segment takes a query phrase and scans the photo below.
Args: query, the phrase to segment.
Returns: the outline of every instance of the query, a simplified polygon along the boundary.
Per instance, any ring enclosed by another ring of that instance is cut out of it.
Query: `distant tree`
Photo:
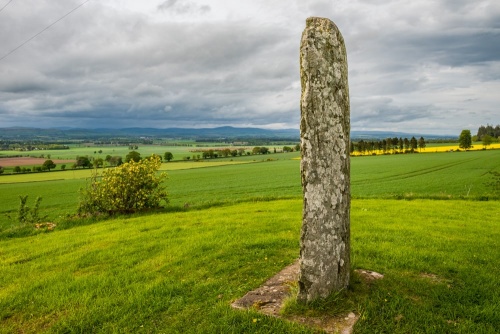
[[[400,137],[398,142],[399,150],[401,153],[404,149],[404,139],[403,141],[402,137]]]
[[[0,174],[3,174],[4,173],[4,169],[1,165],[0,167]]]
[[[410,140],[410,147],[412,152],[413,152],[417,149],[418,145],[417,139],[413,136]]]
[[[48,159],[47,161],[46,159],[42,166],[43,167],[49,171],[52,169],[53,169],[57,166],[56,165],[52,160]]]
[[[136,151],[132,151],[128,153],[125,158],[125,162],[127,162],[127,163],[131,161],[138,162],[141,160],[140,153]]]
[[[477,135],[477,140],[482,141],[483,137],[487,135],[488,135],[494,138],[499,138],[500,136],[500,125],[493,127],[493,125],[487,124],[487,126],[485,126],[481,125],[478,130]]]
[[[91,168],[92,166],[92,164],[90,160],[87,156],[78,156],[76,162],[76,167],[80,167],[85,168],[83,167]]]
[[[112,166],[119,166],[123,164],[122,157],[120,156],[114,156],[110,158],[109,163]]]
[[[235,149],[233,150],[231,150],[231,155],[232,157],[236,157],[238,155],[238,151]]]
[[[212,149],[208,149],[210,150],[206,151],[208,159],[209,158],[216,158],[217,156],[214,150]]]
[[[61,165],[61,170],[65,170],[66,169],[66,165],[64,164]]]
[[[103,166],[104,164],[104,160],[101,158],[96,158],[98,159],[94,159],[93,164],[94,168],[98,168]]]
[[[295,147],[295,151],[300,152],[301,148],[300,149],[300,144],[296,144]]]
[[[259,154],[260,152],[260,147],[256,146],[258,147],[254,147],[252,150],[252,154]]]
[[[21,171],[21,167],[19,166],[15,166],[13,170],[15,173],[20,173]]]
[[[245,154],[245,149],[243,148],[239,148],[238,151],[238,155],[241,156]]]
[[[269,152],[269,148],[265,147],[260,147],[260,154],[268,154]]]
[[[491,145],[492,141],[493,143],[493,138],[489,135],[484,135],[482,139],[482,143],[485,148],[490,145]]]
[[[357,143],[356,148],[356,149],[360,154],[364,154],[363,153],[365,149],[365,142],[362,140],[361,140]]]
[[[465,150],[466,150],[472,147],[472,138],[470,130],[465,129],[463,130],[462,130],[460,135],[459,138],[459,147]]]
[[[394,152],[397,151],[399,142],[399,139],[397,137],[393,137],[395,138],[392,138],[391,142],[392,146],[392,148]]]
[[[426,146],[425,139],[423,137],[420,137],[418,141],[418,145],[420,152],[423,148],[424,150]]]
[[[106,155],[105,160],[107,163],[110,163],[110,161],[112,157],[111,155]]]
[[[386,140],[382,140],[379,142],[380,150],[385,154],[387,150],[387,145]]]
[[[282,150],[284,151],[282,152],[292,152],[293,150],[292,148],[288,146],[284,146]]]
[[[164,160],[167,160],[165,161],[170,162],[173,158],[173,154],[170,152],[165,152],[164,155]]]
[[[390,138],[386,138],[385,143],[386,147],[385,151],[388,151],[390,154],[390,151],[392,147],[392,139]]]
[[[481,125],[478,130],[477,135],[477,140],[482,140],[482,137],[487,134],[487,131],[485,126]]]
[[[231,154],[231,150],[228,148],[226,148],[222,150],[221,149],[220,153],[222,156],[227,157]]]
[[[409,142],[408,138],[404,138],[404,144],[405,150],[409,150],[410,148],[410,140]]]

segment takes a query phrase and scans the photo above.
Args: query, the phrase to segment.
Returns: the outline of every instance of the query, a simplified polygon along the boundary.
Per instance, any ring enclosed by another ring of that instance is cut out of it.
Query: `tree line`
[[[279,153],[286,152],[300,151],[300,145],[298,144],[294,146],[284,146],[280,151],[275,148],[271,151],[268,147],[262,146],[256,146],[250,149],[245,147],[235,148],[225,148],[215,149],[211,148],[207,149],[198,149],[192,150],[189,152],[198,153],[202,154],[193,154],[192,157],[188,156],[183,157],[183,160],[194,160],[209,159],[222,158],[242,156],[249,155],[264,155],[272,153]],[[167,161],[173,160],[173,156],[171,152],[166,152],[163,158]]]
[[[388,138],[381,140],[371,141],[367,141],[361,140],[357,142],[351,142],[350,147],[350,153],[353,154],[357,152],[360,154],[376,154],[376,152],[383,152],[383,154],[415,153],[419,150],[425,149],[426,145],[425,138],[421,137],[417,140],[414,136],[411,138]]]
[[[483,141],[485,137],[490,136],[488,137],[495,138],[499,138],[500,136],[500,125],[496,125],[494,128],[492,125],[487,124],[487,126],[485,126],[481,125],[478,129],[476,138],[474,138],[474,141]]]

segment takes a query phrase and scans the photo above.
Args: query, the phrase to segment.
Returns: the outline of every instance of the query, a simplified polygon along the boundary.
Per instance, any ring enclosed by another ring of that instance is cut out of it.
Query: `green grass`
[[[493,173],[500,173],[500,150],[470,152],[379,156],[356,157],[351,159],[351,189],[353,198],[408,198],[465,199],[498,200],[500,196],[500,178]],[[300,180],[300,161],[291,159],[297,157],[297,153],[268,155],[265,159],[261,156],[242,157],[241,160],[219,159],[208,162],[179,162],[162,164],[168,173],[167,188],[170,194],[172,207],[183,207],[186,203],[191,207],[205,207],[216,204],[255,199],[298,198],[302,195]],[[86,184],[82,178],[90,174],[88,170],[69,171],[0,176],[0,231],[12,225],[4,214],[13,213],[17,209],[20,195],[30,195],[30,202],[38,196],[42,196],[41,212],[49,215],[49,220],[58,220],[60,216],[75,213],[78,201],[78,189]],[[62,179],[41,182],[47,178]],[[40,182],[19,183],[24,180]],[[271,161],[264,161],[269,158],[276,159]],[[247,164],[237,163],[252,162]]]
[[[107,155],[124,157],[132,150],[129,150],[128,146],[92,146],[76,145],[68,145],[70,148],[66,150],[48,150],[23,152],[15,151],[0,151],[0,156],[8,156],[17,155],[39,157],[43,156],[46,159],[49,154],[51,159],[76,159],[77,156],[86,156],[104,159]],[[186,146],[171,146],[149,145],[138,145],[137,151],[143,156],[149,156],[154,153],[162,155],[169,150],[174,155],[174,159],[178,160],[182,160],[182,156],[187,155],[191,156],[193,154],[189,152],[194,147]],[[101,149],[102,153],[98,153]]]
[[[25,242],[6,241],[2,246],[0,315],[2,332],[20,331],[37,332],[49,329],[55,332],[214,332],[238,332],[262,327],[283,332],[293,332],[296,326],[252,314],[230,311],[228,303],[264,279],[296,256],[298,225],[292,223],[300,209],[288,210],[286,202],[278,202],[266,207],[254,203],[199,211],[146,216],[128,219],[117,219],[86,226],[25,238]],[[252,320],[257,317],[261,320],[257,326]]]
[[[254,313],[231,310],[230,302],[256,287],[298,257],[302,205],[299,166],[296,153],[211,161],[163,164],[169,173],[168,188],[172,203],[166,211],[98,221],[66,219],[76,210],[79,188],[85,184],[85,171],[30,174],[36,178],[24,183],[21,175],[0,176],[0,268],[0,333],[79,332],[200,333],[310,333],[308,328]],[[500,150],[474,152],[359,157],[351,159],[352,203],[351,218],[353,267],[373,270],[386,274],[384,279],[368,286],[354,275],[349,289],[326,301],[304,308],[292,303],[289,312],[320,314],[351,310],[362,313],[356,328],[356,333],[494,333],[500,326],[499,258],[500,184]],[[4,214],[16,212],[19,195],[30,194],[28,205],[32,205],[36,196],[42,196],[41,211],[58,224],[55,231],[16,230]],[[65,179],[53,180],[54,175],[69,176]]]
[[[245,312],[231,309],[229,303],[256,287],[298,257],[298,244],[301,219],[301,199],[264,202],[249,202],[200,210],[114,219],[79,227],[61,226],[54,232],[18,239],[3,240],[0,257],[0,332],[53,333],[129,333],[310,333],[309,329],[281,320],[263,316],[252,311]],[[350,309],[360,311],[362,316],[356,327],[356,333],[494,333],[500,326],[499,258],[500,254],[500,202],[444,201],[423,200],[405,201],[395,200],[359,199],[353,201],[351,213],[353,267],[379,271],[386,277],[367,288],[354,279],[351,288],[338,299],[350,302]]]
[[[47,159],[50,154],[50,159],[72,159],[76,160],[76,156],[86,156],[105,159],[106,155],[125,157],[131,151],[128,146],[90,146],[70,144],[69,149],[63,150],[55,150],[23,151],[0,151],[0,157],[17,156],[25,156],[42,157]],[[182,161],[185,157],[202,156],[201,150],[205,150],[212,149],[216,150],[229,147],[235,149],[244,148],[250,151],[253,146],[237,146],[231,147],[230,144],[224,145],[217,143],[208,143],[204,144],[198,143],[185,143],[184,146],[142,145],[139,144],[136,151],[140,153],[142,157],[146,157],[152,154],[157,154],[163,156],[165,152],[171,152],[174,156],[173,161]],[[275,147],[279,152],[285,145],[279,146],[269,145],[263,145],[269,148],[272,153]],[[250,157],[254,159],[259,159],[259,155]],[[241,157],[235,157],[233,159],[243,158]],[[198,148],[197,145],[204,145]],[[68,169],[70,166],[66,163]]]
[[[353,196],[365,198],[437,198],[442,199],[453,198],[500,199],[500,184],[492,187],[491,183],[497,182],[494,173],[500,173],[500,150],[491,150],[489,151],[478,151],[447,153],[397,155],[356,157],[351,159],[351,183]]]

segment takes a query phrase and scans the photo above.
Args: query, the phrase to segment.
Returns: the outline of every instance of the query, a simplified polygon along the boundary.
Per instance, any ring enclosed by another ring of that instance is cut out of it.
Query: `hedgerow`
[[[81,197],[78,209],[78,213],[82,215],[112,214],[123,213],[130,213],[143,210],[161,207],[162,203],[168,204],[168,195],[165,189],[163,182],[167,177],[166,173],[157,173],[161,165],[161,158],[155,154],[150,157],[143,159],[137,162],[131,161],[114,168],[106,169],[100,177],[95,170],[86,188],[80,189]]]

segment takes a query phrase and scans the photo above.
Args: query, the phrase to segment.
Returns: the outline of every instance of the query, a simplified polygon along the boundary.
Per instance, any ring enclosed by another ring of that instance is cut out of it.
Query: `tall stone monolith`
[[[350,111],[346,49],[343,38],[336,25],[328,19],[315,17],[306,19],[306,27],[302,35],[300,50],[300,71],[302,91],[301,100],[301,175],[304,199],[301,238],[299,286],[298,301],[308,302],[318,298],[324,298],[348,285],[350,268],[350,159],[349,154],[350,132]]]

